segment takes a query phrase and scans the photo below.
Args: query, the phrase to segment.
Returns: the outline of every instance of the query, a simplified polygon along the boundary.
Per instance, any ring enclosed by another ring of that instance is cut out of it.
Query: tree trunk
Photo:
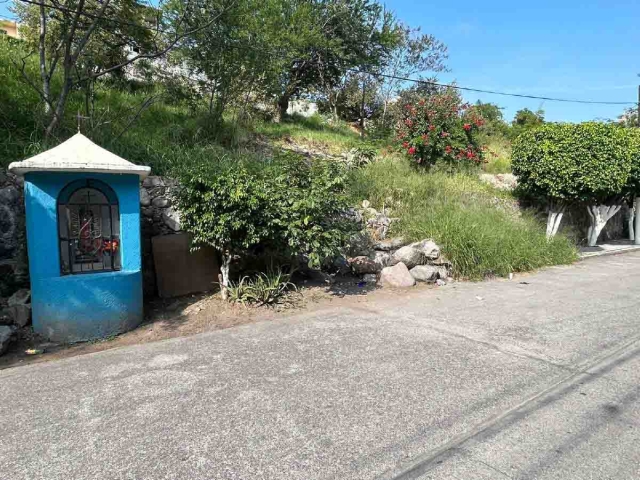
[[[212,114],[213,110],[214,101],[215,97],[215,88],[212,88],[211,91],[209,101],[209,114]]]
[[[286,118],[287,112],[289,106],[290,96],[287,94],[283,94],[278,100],[277,104],[278,108],[278,117],[277,121],[282,121]]]
[[[638,234],[634,236],[634,245],[640,245],[640,197],[635,197],[634,200],[635,226],[634,231],[638,233]]]
[[[47,19],[44,0],[42,0],[40,4],[40,21],[39,44],[39,55],[40,71],[42,83],[42,93],[45,101],[44,110],[45,114],[49,114],[51,109],[50,102],[51,101],[50,94],[50,78],[47,71],[46,58],[46,46],[47,24]]]
[[[56,107],[54,111],[50,122],[46,129],[45,134],[46,138],[50,137],[57,127],[63,117],[66,104],[67,97],[69,93],[71,85],[70,78],[64,85],[57,102]]]
[[[228,300],[229,273],[232,256],[230,252],[228,250],[222,254],[221,276],[220,289],[221,287],[221,295],[223,300]]]
[[[365,112],[366,90],[366,80],[363,80],[362,89],[361,110],[360,127],[361,131],[360,133],[361,137],[364,137],[365,133]]]
[[[566,206],[563,204],[553,204],[549,204],[547,225],[546,234],[547,240],[552,239],[556,234],[559,228]]]
[[[383,128],[386,128],[386,118],[388,106],[388,101],[387,97],[385,97],[383,107],[383,112],[381,121]]]
[[[588,246],[592,247],[596,246],[598,238],[608,220],[621,210],[622,205],[587,205],[587,211],[590,217],[591,223],[588,232]]]
[[[628,240],[635,242],[635,227],[634,222],[635,224],[636,210],[635,205],[632,201],[632,204],[628,210],[627,220],[628,234]]]

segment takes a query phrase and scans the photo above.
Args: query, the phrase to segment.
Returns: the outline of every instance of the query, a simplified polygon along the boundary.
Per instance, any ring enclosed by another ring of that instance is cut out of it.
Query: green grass
[[[501,173],[511,173],[511,147],[510,142],[506,139],[494,138],[488,140],[486,156],[487,162],[483,167],[483,170],[488,173],[498,174]]]
[[[356,204],[367,198],[375,208],[390,207],[392,217],[399,217],[400,221],[392,225],[392,234],[408,236],[412,241],[431,237],[440,245],[445,255],[453,264],[453,270],[456,277],[477,280],[493,275],[506,277],[509,273],[527,271],[546,266],[571,263],[576,260],[576,250],[570,240],[560,235],[550,242],[546,240],[544,227],[532,216],[526,213],[519,215],[516,210],[509,207],[511,200],[508,193],[500,192],[482,183],[474,175],[435,173],[426,173],[416,170],[405,161],[388,159],[370,165],[354,173],[352,180],[352,201]]]
[[[329,124],[319,115],[315,115],[309,118],[305,118],[301,116],[295,116],[279,123],[269,122],[258,123],[253,129],[255,133],[263,135],[276,142],[281,141],[293,140],[298,143],[302,143],[321,148],[329,153],[338,154],[360,145],[362,141],[358,133],[352,130],[345,124],[341,122],[335,125]]]

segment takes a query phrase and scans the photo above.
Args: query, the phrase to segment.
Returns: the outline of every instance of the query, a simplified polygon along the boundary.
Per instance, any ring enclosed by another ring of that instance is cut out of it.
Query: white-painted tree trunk
[[[557,205],[555,204],[549,204],[548,215],[546,234],[547,239],[549,240],[555,236],[559,228],[564,212],[566,206],[562,204]]]
[[[628,239],[635,242],[635,221],[636,213],[635,202],[628,210],[627,222],[628,232]]]
[[[588,230],[588,237],[587,235],[588,246],[596,246],[599,235],[609,219],[619,212],[623,205],[587,205],[587,211],[590,217],[591,224]]]
[[[638,233],[638,234],[634,236],[634,244],[640,245],[640,197],[634,197],[634,220],[635,226],[634,231]]]
[[[232,256],[230,252],[227,251],[222,254],[221,276],[220,289],[221,287],[221,295],[223,300],[227,300],[228,298],[229,275]]]

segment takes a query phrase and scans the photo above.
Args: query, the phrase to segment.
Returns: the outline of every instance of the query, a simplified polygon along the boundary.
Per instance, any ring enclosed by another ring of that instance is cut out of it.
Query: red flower
[[[430,130],[428,131],[432,131],[435,130],[436,127],[433,125],[429,125],[428,129]]]
[[[409,143],[405,141],[405,142],[402,143],[403,148],[408,148],[409,144]]]
[[[412,126],[413,123],[411,119],[406,119],[404,123],[406,124],[404,125],[410,126],[408,127]]]
[[[408,153],[411,155],[414,155],[416,152],[416,148],[414,147],[412,147],[408,149]]]
[[[450,136],[450,133],[446,132],[442,132],[441,135],[442,138],[446,138],[446,137]]]
[[[465,123],[463,126],[463,128],[467,131],[468,131],[472,128],[470,124],[469,123]]]
[[[452,147],[448,145],[445,147],[445,151],[447,154],[451,153],[452,149]]]

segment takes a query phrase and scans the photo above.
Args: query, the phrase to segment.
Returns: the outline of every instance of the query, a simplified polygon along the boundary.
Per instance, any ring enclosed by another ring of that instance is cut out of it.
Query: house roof
[[[44,171],[53,172],[82,172],[124,174],[137,174],[142,180],[150,174],[150,167],[136,165],[115,155],[92,142],[80,133],[78,133],[68,140],[53,148],[28,159],[18,162],[14,162],[9,165],[9,171],[20,176],[30,172]]]

